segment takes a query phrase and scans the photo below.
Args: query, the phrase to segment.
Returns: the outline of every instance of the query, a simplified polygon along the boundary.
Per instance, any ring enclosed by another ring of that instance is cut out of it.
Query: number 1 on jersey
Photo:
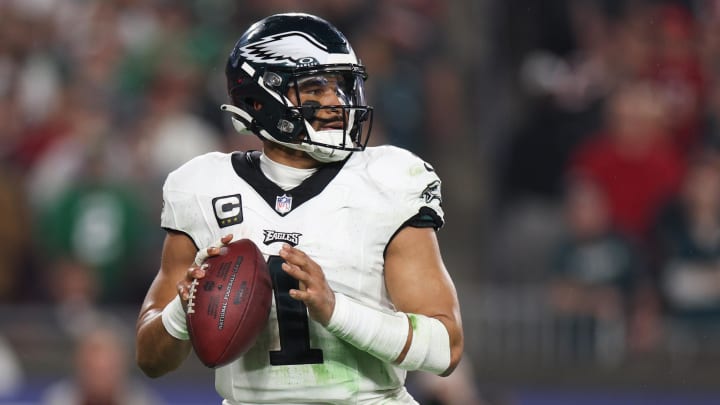
[[[322,350],[310,348],[309,325],[307,309],[304,303],[289,296],[289,289],[299,289],[299,282],[283,271],[281,266],[284,261],[280,256],[270,256],[268,260],[268,267],[272,282],[273,291],[275,299],[281,349],[277,351],[270,351],[270,364],[275,365],[316,364],[324,362]]]

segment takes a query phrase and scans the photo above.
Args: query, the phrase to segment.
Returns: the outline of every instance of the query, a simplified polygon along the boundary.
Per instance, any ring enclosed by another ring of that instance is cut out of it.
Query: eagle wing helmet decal
[[[323,63],[328,59],[329,54],[325,46],[303,32],[295,31],[291,31],[270,36],[253,43],[240,48],[241,55],[249,61],[266,64],[302,67],[307,66],[311,66]]]

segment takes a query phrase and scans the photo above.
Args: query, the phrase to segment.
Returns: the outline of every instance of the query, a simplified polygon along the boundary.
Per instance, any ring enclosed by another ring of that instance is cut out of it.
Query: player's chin
[[[288,146],[276,144],[277,145],[272,145],[281,149],[287,154],[291,156],[295,156],[299,157],[304,156],[307,154],[303,151],[299,150],[288,147]],[[302,141],[298,141],[294,143],[300,144],[301,142]]]

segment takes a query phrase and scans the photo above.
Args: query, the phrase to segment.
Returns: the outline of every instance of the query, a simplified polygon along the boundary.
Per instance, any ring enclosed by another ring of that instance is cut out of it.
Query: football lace
[[[193,279],[193,280],[190,286],[189,292],[189,296],[187,306],[187,314],[192,314],[195,312],[194,309],[195,303],[194,301],[195,297],[196,287],[199,283],[198,279]]]

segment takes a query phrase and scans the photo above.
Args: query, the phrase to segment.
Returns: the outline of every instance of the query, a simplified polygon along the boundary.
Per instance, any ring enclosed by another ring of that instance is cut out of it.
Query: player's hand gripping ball
[[[225,365],[235,360],[251,347],[267,322],[271,305],[272,293],[271,279],[263,255],[255,244],[247,239],[240,239],[221,248],[221,254],[206,259],[206,276],[192,283],[187,313],[187,324],[191,342],[196,354],[204,365],[213,368]]]

